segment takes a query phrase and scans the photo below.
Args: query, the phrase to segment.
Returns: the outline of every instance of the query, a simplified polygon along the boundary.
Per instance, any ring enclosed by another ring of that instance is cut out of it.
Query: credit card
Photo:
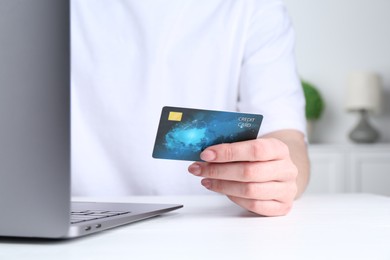
[[[163,107],[156,137],[153,153],[153,158],[166,159],[196,161],[202,161],[199,154],[208,147],[213,145],[225,143],[230,143],[256,139],[263,119],[263,115],[244,113],[195,109],[179,107]]]

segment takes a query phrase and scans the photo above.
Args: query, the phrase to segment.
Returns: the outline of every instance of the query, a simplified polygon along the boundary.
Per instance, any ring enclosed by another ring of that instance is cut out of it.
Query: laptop
[[[140,204],[71,202],[70,171],[70,11],[70,0],[0,0],[0,212],[0,236],[13,237],[28,237],[60,239],[79,237],[155,216],[180,208],[183,205]]]

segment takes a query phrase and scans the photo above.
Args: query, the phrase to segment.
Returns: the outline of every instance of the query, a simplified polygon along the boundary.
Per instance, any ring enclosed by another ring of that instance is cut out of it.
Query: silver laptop
[[[139,220],[149,218],[182,207],[178,205],[85,203],[71,203],[70,174],[70,23],[70,0],[0,0],[0,236],[52,238],[58,239],[82,236]]]

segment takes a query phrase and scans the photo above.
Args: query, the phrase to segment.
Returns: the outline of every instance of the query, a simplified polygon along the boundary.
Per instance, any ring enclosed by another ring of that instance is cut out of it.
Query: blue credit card
[[[256,139],[263,119],[263,115],[221,111],[205,110],[177,107],[163,107],[156,138],[153,153],[153,158],[180,160],[197,161],[201,161],[200,154],[203,150],[210,146],[223,143],[230,143]]]

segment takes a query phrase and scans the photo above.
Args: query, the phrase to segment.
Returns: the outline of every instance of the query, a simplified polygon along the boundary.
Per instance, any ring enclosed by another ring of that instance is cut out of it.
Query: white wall
[[[349,72],[357,70],[368,70],[380,73],[383,78],[385,93],[384,109],[380,115],[372,117],[371,121],[381,132],[381,141],[390,142],[390,0],[285,0],[286,4],[294,23],[297,38],[296,53],[299,73],[302,77],[318,86],[326,101],[326,110],[323,117],[315,124],[314,140],[318,142],[337,143],[346,143],[350,142],[347,137],[348,133],[355,125],[357,121],[357,115],[345,112],[344,105],[346,80]]]

